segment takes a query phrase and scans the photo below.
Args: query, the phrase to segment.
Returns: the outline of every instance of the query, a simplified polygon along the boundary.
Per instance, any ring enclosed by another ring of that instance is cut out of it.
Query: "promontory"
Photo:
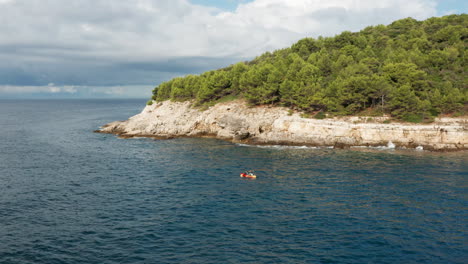
[[[468,46],[468,15],[460,14],[418,21],[411,18],[396,21],[387,26],[381,25],[368,27],[359,32],[344,32],[334,37],[304,38],[288,48],[265,53],[255,59],[197,75],[179,77],[160,84],[153,90],[153,95],[142,112],[126,121],[118,121],[103,126],[98,132],[117,134],[126,137],[144,136],[161,138],[206,136],[239,142],[255,144],[281,144],[342,147],[357,146],[386,146],[435,150],[468,150],[468,83],[466,50]]]

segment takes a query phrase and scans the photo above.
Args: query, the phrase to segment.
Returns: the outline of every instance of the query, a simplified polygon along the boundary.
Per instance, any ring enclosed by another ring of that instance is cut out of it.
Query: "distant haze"
[[[408,0],[268,0],[241,1],[229,0],[220,1],[155,0],[0,0],[0,98],[18,97],[75,98],[92,97],[149,97],[152,88],[161,82],[174,77],[223,67],[235,62],[250,59],[264,52],[287,47],[303,37],[331,36],[345,30],[356,31],[370,25],[387,24],[400,18],[411,17],[421,20],[433,16],[466,12],[467,6],[464,1]]]

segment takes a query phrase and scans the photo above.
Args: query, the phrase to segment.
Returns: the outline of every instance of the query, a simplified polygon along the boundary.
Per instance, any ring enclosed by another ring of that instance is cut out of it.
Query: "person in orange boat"
[[[252,171],[247,171],[242,173],[241,172],[240,177],[252,178],[256,178],[256,177],[255,173],[254,175]]]

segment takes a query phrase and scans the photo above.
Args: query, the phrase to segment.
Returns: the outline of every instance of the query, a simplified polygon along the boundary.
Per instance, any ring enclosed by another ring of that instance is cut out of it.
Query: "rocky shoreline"
[[[132,117],[125,121],[117,121],[105,125],[95,132],[116,134],[122,137],[151,137],[161,139],[165,139],[177,137],[212,137],[239,143],[269,145],[332,146],[338,148],[344,148],[357,146],[370,147],[391,145],[397,148],[413,148],[438,151],[468,150],[468,120],[464,118],[441,118],[430,124],[389,123],[385,124],[386,117],[346,117],[321,120],[301,117],[301,113],[295,113],[286,108],[265,106],[250,107],[244,102],[240,100],[224,103],[220,103],[206,110],[202,110],[192,107],[190,102],[175,102],[165,101],[146,106],[141,113]]]

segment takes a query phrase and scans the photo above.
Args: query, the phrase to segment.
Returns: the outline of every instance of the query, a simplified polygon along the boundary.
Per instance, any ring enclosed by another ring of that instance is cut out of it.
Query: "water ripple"
[[[308,148],[246,147],[210,139],[181,139],[162,141],[150,139],[122,140],[110,135],[95,134],[90,132],[106,122],[123,119],[140,111],[144,102],[136,101],[64,101],[1,101],[0,106],[0,124],[9,124],[1,127],[0,150],[0,263],[255,263],[465,263],[468,258],[466,242],[468,156],[466,152],[441,154],[437,153],[391,150],[341,150]],[[253,168],[259,176],[256,180],[241,179],[238,172]]]

